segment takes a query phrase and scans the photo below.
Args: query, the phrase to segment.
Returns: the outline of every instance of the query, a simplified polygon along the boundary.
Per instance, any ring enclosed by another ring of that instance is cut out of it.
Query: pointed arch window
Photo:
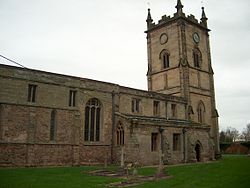
[[[120,124],[117,128],[116,134],[117,136],[117,145],[123,146],[124,144],[124,130],[122,125]]]
[[[170,54],[167,50],[163,49],[165,50],[162,50],[160,54],[160,58],[163,70],[164,69],[171,67],[170,66]]]
[[[86,104],[85,111],[85,123],[84,136],[84,140],[87,141],[100,141],[100,136],[101,118],[101,104],[99,100],[95,98],[91,98]]]
[[[55,141],[56,129],[56,110],[52,110],[51,112],[50,127],[50,141]]]
[[[193,59],[194,67],[198,68],[202,68],[201,67],[202,58],[201,53],[199,49],[195,48],[193,51]]]
[[[198,120],[199,123],[204,123],[205,121],[205,107],[203,102],[201,101],[200,101],[197,108]]]

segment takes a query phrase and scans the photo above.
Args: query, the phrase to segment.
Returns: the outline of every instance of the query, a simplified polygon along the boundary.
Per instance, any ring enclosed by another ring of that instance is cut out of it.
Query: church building
[[[149,9],[146,21],[147,25],[147,31],[145,31],[147,38],[148,68],[147,73],[148,91],[130,88],[114,84],[89,79],[6,65],[0,65],[0,166],[48,166],[96,164],[104,163],[105,160],[113,164],[119,164],[122,157],[127,164],[137,162],[141,165],[151,165],[158,164],[160,159],[166,164],[171,164],[191,162],[201,162],[214,160],[219,153],[218,130],[218,114],[216,109],[214,83],[209,40],[209,30],[207,24],[207,19],[203,6],[200,22],[193,15],[185,16],[181,0],[177,0],[176,11],[173,16],[163,16],[158,22],[154,22]]]

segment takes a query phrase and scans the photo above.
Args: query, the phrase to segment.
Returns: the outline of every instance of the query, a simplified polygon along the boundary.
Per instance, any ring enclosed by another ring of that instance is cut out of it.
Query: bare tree
[[[239,135],[240,135],[238,130],[234,128],[231,128],[231,133],[233,141],[234,142],[238,139]]]
[[[228,126],[225,132],[224,131],[225,136],[225,140],[223,141],[228,142],[234,142],[238,139],[239,135],[239,131],[235,128],[229,127]]]
[[[241,135],[242,139],[244,139],[246,141],[250,141],[250,123],[246,125],[246,128],[244,128]]]

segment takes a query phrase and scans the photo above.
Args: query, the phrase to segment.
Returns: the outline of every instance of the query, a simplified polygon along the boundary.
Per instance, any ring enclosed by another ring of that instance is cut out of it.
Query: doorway
[[[195,147],[196,157],[197,162],[200,162],[201,160],[201,146],[197,143]]]

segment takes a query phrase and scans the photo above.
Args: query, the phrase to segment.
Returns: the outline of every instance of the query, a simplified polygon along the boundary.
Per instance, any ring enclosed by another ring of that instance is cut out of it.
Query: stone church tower
[[[161,93],[168,94],[185,98],[188,102],[186,109],[186,118],[195,123],[207,125],[211,126],[210,133],[210,137],[212,138],[214,147],[216,153],[219,153],[218,122],[218,114],[216,108],[213,74],[209,41],[209,30],[207,26],[207,18],[205,14],[204,7],[202,7],[202,15],[200,22],[192,15],[186,16],[183,11],[183,7],[181,0],[177,0],[176,10],[177,10],[173,17],[164,15],[158,23],[154,23],[149,9],[148,8],[147,27],[147,40],[148,62],[148,70],[147,74],[148,80],[148,90]]]

